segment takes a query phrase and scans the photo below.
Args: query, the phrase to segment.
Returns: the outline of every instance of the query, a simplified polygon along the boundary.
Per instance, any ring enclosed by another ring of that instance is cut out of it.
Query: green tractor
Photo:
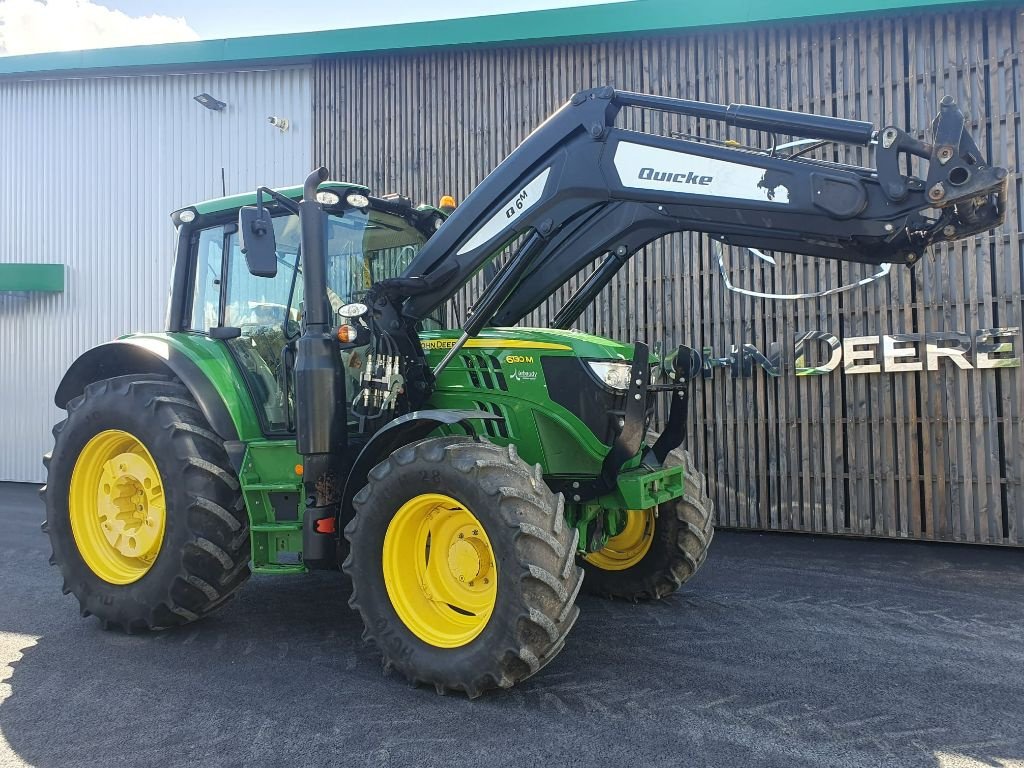
[[[577,616],[580,587],[602,595],[637,600],[670,596],[702,566],[713,536],[712,510],[702,477],[683,448],[689,380],[700,370],[700,360],[686,348],[658,360],[641,341],[629,345],[569,329],[636,250],[670,232],[700,230],[732,245],[752,245],[862,262],[915,261],[929,244],[982,231],[1001,221],[1006,173],[984,166],[955,106],[944,102],[935,133],[956,137],[951,161],[930,163],[928,182],[898,173],[898,152],[928,157],[940,150],[887,127],[877,171],[805,157],[632,132],[613,125],[621,108],[659,109],[824,140],[869,144],[877,137],[870,124],[734,105],[728,107],[600,89],[579,93],[509,156],[452,214],[312,173],[303,186],[212,200],[173,213],[179,235],[166,332],[129,335],[87,351],[67,371],[54,397],[68,417],[56,426],[43,497],[54,562],[86,615],[125,632],[169,628],[201,619],[231,598],[251,573],[290,574],[341,567],[353,583],[351,602],[385,661],[413,681],[475,696],[489,688],[507,688],[535,673],[560,651]],[[516,326],[570,278],[598,263],[546,329]],[[500,254],[507,254],[457,329],[446,328],[452,297]],[[661,435],[649,432],[659,396],[670,401]]]

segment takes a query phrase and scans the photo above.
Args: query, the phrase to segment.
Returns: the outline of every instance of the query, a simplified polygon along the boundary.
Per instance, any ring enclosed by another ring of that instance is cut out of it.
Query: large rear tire
[[[205,616],[230,598],[250,574],[248,521],[238,481],[222,445],[186,388],[172,379],[134,374],[88,384],[83,394],[68,403],[68,417],[54,427],[55,449],[43,460],[47,468],[47,484],[42,490],[46,511],[45,528],[54,551],[49,561],[62,572],[64,593],[73,593],[80,603],[82,616],[97,615],[104,627],[130,632],[181,625]]]
[[[707,494],[705,477],[697,471],[688,452],[678,447],[666,457],[665,466],[683,466],[685,470],[684,496],[660,505],[655,509],[630,511],[626,528],[620,535],[610,539],[604,549],[579,559],[586,573],[586,588],[589,593],[607,597],[635,600],[659,599],[675,593],[683,584],[690,580],[705,562],[714,535],[713,518],[714,506]],[[654,435],[647,440],[653,445]]]
[[[432,684],[439,693],[457,689],[474,698],[489,688],[507,688],[537,672],[561,650],[579,612],[574,603],[584,575],[574,562],[578,533],[564,522],[562,497],[553,494],[543,481],[539,467],[532,468],[518,457],[513,446],[506,448],[464,437],[426,439],[400,448],[370,472],[368,483],[355,497],[356,514],[344,531],[351,547],[343,568],[354,584],[350,606],[359,612],[366,628],[363,637],[378,646],[386,669],[395,668],[415,683]]]

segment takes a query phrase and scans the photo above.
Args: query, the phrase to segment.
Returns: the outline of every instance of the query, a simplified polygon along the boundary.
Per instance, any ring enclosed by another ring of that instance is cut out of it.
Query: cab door
[[[287,358],[289,344],[299,334],[302,293],[301,257],[298,240],[298,218],[292,214],[274,218],[278,265],[277,275],[273,278],[257,277],[250,274],[240,247],[236,224],[229,223],[200,230],[195,242],[190,330],[220,339],[228,346],[245,381],[266,435],[288,435],[294,432],[294,401]]]

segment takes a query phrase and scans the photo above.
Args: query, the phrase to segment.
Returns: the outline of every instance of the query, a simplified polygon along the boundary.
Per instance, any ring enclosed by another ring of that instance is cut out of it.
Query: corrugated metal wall
[[[951,94],[973,115],[971,130],[992,162],[1011,168],[1011,201],[1006,224],[998,233],[937,251],[913,272],[898,268],[893,279],[860,292],[784,305],[725,293],[705,239],[674,237],[635,256],[580,326],[612,337],[712,349],[718,357],[747,342],[765,351],[771,341],[783,342],[784,375],[772,379],[757,368],[749,378],[732,378],[724,369],[697,384],[690,445],[710,477],[721,525],[743,527],[1024,545],[1024,374],[1019,368],[963,371],[948,365],[935,372],[793,377],[793,332],[819,330],[843,336],[964,331],[1022,325],[1021,156],[1021,46],[1024,28],[1019,7],[738,28],[648,38],[547,46],[346,57],[318,63],[314,73],[314,160],[326,163],[338,176],[429,201],[446,192],[462,198],[534,127],[576,90],[601,85],[720,102],[744,102],[927,129],[943,94]],[[741,256],[732,271],[732,282],[787,292],[834,286],[864,270],[790,259],[775,268]],[[658,116],[629,115],[624,124],[657,132],[695,129],[694,121]],[[767,139],[739,133],[739,140]]]
[[[181,206],[222,194],[222,167],[227,194],[254,189],[257,184],[292,184],[309,170],[311,141],[309,67],[280,70],[0,82],[0,262],[65,262],[67,283],[63,294],[0,295],[0,480],[42,481],[41,455],[51,447],[50,427],[62,415],[51,398],[63,372],[81,351],[128,331],[163,328],[175,237],[168,213]],[[229,104],[221,113],[207,110],[192,99],[204,91]],[[267,123],[272,114],[290,119],[291,129],[284,134]]]

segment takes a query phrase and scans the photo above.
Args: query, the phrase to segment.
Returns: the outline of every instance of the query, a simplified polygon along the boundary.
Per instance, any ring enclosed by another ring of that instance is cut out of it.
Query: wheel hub
[[[159,477],[154,478],[152,469],[143,457],[133,453],[122,453],[104,463],[97,503],[97,511],[101,521],[101,530],[109,545],[126,557],[135,557],[152,560],[159,545],[160,519],[163,510],[152,502],[160,493]]]
[[[155,462],[146,447],[138,438],[123,430],[106,430],[92,437],[81,450],[72,473],[68,502],[71,529],[80,555],[88,567],[105,582],[122,585],[135,582],[147,573],[155,561],[163,541],[166,519],[163,484]]]
[[[451,577],[461,583],[471,587],[475,585],[476,580],[485,577],[485,572],[489,572],[491,567],[489,550],[489,546],[479,537],[479,531],[464,525],[464,530],[460,531],[456,539],[449,544],[448,551],[448,567]]]
[[[589,563],[605,570],[625,570],[638,564],[647,553],[652,543],[656,516],[656,508],[644,510],[628,510],[625,526],[618,534],[610,538],[602,549],[584,556]]]

